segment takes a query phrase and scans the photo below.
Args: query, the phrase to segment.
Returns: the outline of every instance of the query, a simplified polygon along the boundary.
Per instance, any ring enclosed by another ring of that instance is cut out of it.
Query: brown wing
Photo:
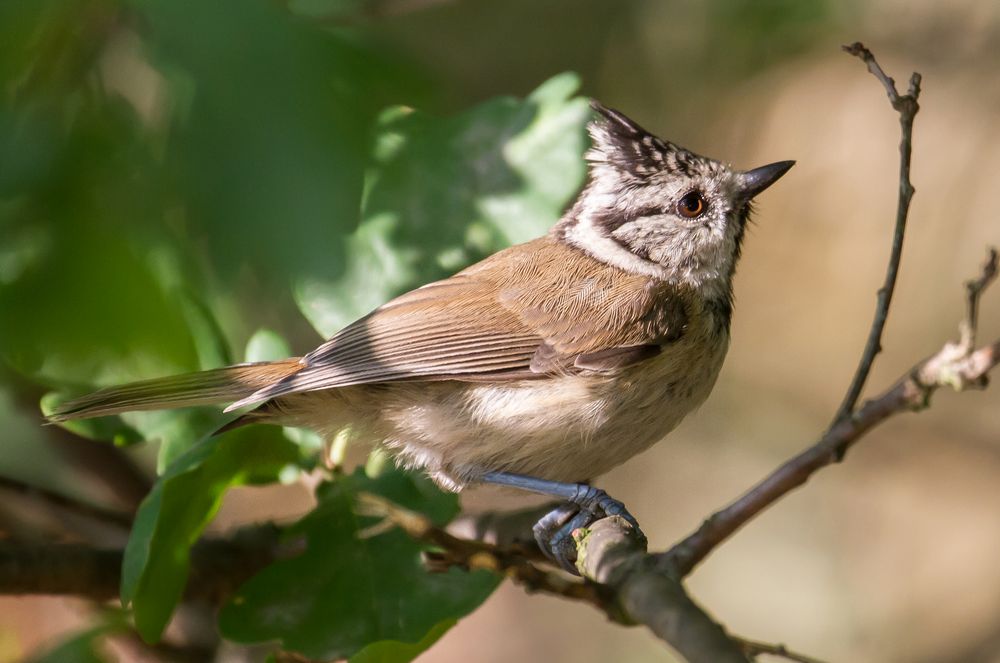
[[[670,335],[683,329],[683,310],[677,298],[663,297],[648,277],[626,275],[548,237],[503,251],[450,278],[406,293],[352,324],[302,359],[302,370],[232,405],[230,409],[261,402],[284,394],[396,380],[463,380],[470,381],[523,379],[574,370],[609,370],[653,356]]]

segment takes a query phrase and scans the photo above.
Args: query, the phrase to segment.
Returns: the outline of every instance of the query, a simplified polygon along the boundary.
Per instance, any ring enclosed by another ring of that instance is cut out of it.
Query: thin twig
[[[805,482],[813,472],[835,460],[840,460],[852,441],[893,412],[871,407],[871,401],[857,411],[857,403],[869,375],[876,356],[881,350],[881,340],[897,278],[910,202],[914,191],[909,178],[913,119],[919,108],[920,76],[917,72],[911,76],[908,94],[900,95],[892,78],[886,75],[870,51],[860,43],[842,47],[848,53],[860,58],[884,87],[893,108],[898,112],[901,130],[900,150],[899,195],[892,246],[883,285],[878,292],[876,311],[865,347],[850,386],[831,424],[818,442],[780,467],[762,482],[721,511],[714,514],[694,533],[673,547],[663,558],[664,564],[673,565],[676,572],[682,575],[689,573],[711,550],[751,518],[789,491]]]
[[[519,545],[535,560],[542,561],[546,559],[537,546],[531,533],[532,526],[542,517],[560,505],[560,502],[547,502],[543,504],[514,511],[489,511],[477,513],[462,513],[447,525],[446,531],[460,538],[477,540],[501,546]]]
[[[847,52],[863,60],[872,74],[883,84],[893,108],[898,112],[901,130],[900,153],[899,190],[896,220],[890,256],[883,286],[878,290],[876,310],[863,353],[849,388],[835,416],[831,426],[851,416],[854,411],[869,375],[876,356],[882,350],[881,341],[897,279],[910,203],[915,190],[910,181],[910,168],[912,149],[912,129],[915,115],[919,110],[918,98],[920,93],[921,75],[915,71],[911,76],[908,93],[904,96],[898,93],[893,79],[886,75],[870,51],[859,42],[842,47]]]
[[[49,489],[29,484],[23,481],[8,477],[0,476],[0,489],[39,499],[52,506],[104,522],[128,529],[132,526],[134,514],[84,502]]]
[[[784,644],[771,644],[752,640],[740,639],[740,643],[744,650],[751,658],[756,659],[757,656],[765,655],[780,658],[797,663],[824,663],[821,660],[799,653],[789,650]]]
[[[970,352],[975,346],[976,334],[978,323],[978,305],[981,292],[996,278],[998,270],[998,254],[995,248],[990,248],[986,262],[979,278],[971,280],[966,283],[967,294],[966,307],[966,316],[960,327],[960,344]]]

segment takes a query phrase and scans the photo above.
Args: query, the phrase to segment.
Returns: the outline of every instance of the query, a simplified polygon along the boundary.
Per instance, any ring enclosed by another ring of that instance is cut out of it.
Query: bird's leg
[[[488,472],[481,478],[482,482],[512,487],[564,499],[567,503],[557,508],[540,519],[533,528],[535,539],[542,551],[567,571],[578,575],[574,562],[575,548],[571,535],[574,530],[587,526],[597,520],[607,516],[620,516],[630,523],[639,535],[645,538],[636,520],[621,502],[609,496],[605,491],[586,484],[557,482],[506,472]]]

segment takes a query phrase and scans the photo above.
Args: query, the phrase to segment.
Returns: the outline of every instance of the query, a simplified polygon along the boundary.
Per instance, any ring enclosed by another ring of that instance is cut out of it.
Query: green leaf
[[[74,635],[45,652],[40,656],[29,659],[26,663],[107,663],[108,659],[98,653],[96,646],[98,639],[105,634],[106,628],[91,629]]]
[[[389,50],[366,42],[361,30],[329,29],[325,20],[303,20],[271,0],[223,0],[207,3],[196,0],[132,0],[151,59],[171,90],[187,90],[182,119],[171,126],[164,157],[175,166],[179,184],[184,191],[185,213],[210,252],[213,269],[231,276],[251,266],[264,285],[284,289],[290,276],[337,273],[344,248],[343,237],[356,227],[371,124],[389,98],[399,99],[412,78],[395,71]]]
[[[0,475],[22,480],[29,484],[75,495],[83,489],[75,473],[79,468],[69,465],[47,438],[45,428],[39,425],[38,419],[23,408],[19,408],[15,389],[0,384],[0,422],[2,426],[2,440],[0,444]]]
[[[406,643],[388,640],[378,641],[366,647],[349,659],[349,663],[406,663],[414,659],[433,645],[452,627],[458,622],[454,618],[437,623],[418,643]]]
[[[397,471],[385,472],[372,479],[361,470],[320,487],[318,507],[288,531],[289,536],[305,538],[306,550],[301,556],[276,562],[246,583],[220,613],[220,629],[225,637],[239,642],[253,643],[277,640],[283,648],[298,651],[311,658],[325,659],[358,656],[361,661],[405,661],[420,653],[457,620],[480,604],[496,587],[501,578],[485,571],[469,573],[454,569],[442,574],[428,574],[421,562],[422,545],[396,529],[375,535],[361,534],[378,520],[356,516],[354,506],[358,491],[372,492],[427,515],[436,523],[443,524],[457,513],[457,497],[440,491],[427,480]]]
[[[258,329],[246,344],[245,361],[252,362],[273,361],[288,358],[292,353],[286,340],[277,332],[267,329]]]
[[[437,118],[398,107],[383,113],[378,125],[373,164],[366,177],[361,224],[349,238],[344,273],[334,280],[302,279],[296,285],[296,299],[302,312],[325,337],[399,293],[427,282],[440,279],[508,245],[542,235],[553,224],[580,187],[584,177],[585,126],[590,112],[584,99],[573,96],[579,82],[574,74],[561,74],[543,84],[524,101],[499,97],[452,118]]]
[[[98,641],[110,635],[126,630],[128,627],[123,614],[116,610],[109,610],[99,614],[99,624],[73,634],[51,648],[29,659],[26,663],[104,663],[109,659],[97,649]]]
[[[144,440],[142,434],[128,425],[118,416],[108,416],[89,419],[83,419],[60,422],[57,425],[79,436],[92,440],[111,441],[117,446],[125,446]],[[62,392],[50,392],[41,397],[40,408],[43,414],[47,415],[56,409],[60,404],[68,399],[67,395]]]
[[[152,642],[159,638],[184,590],[189,568],[189,551],[219,508],[223,494],[230,486],[274,480],[284,466],[297,460],[297,449],[281,435],[279,430],[271,427],[251,427],[204,439],[176,460],[159,480],[141,505],[125,551],[122,573],[121,596],[123,605],[133,607],[136,628],[145,640]]]
[[[173,410],[123,413],[120,417],[126,423],[142,434],[144,440],[159,443],[156,468],[157,474],[163,474],[178,459],[208,434],[218,429],[223,421],[223,417],[216,407],[198,407]]]
[[[233,363],[229,345],[219,320],[208,304],[198,295],[186,287],[178,286],[177,293],[188,328],[192,335],[201,368],[206,369],[229,365]]]
[[[62,422],[57,425],[88,439],[110,441],[121,447],[141,441],[160,443],[157,459],[157,472],[162,473],[167,467],[207,433],[217,429],[224,420],[217,408],[204,407],[172,410],[129,412],[120,415]],[[197,366],[208,368],[232,363],[228,345],[216,318],[199,297],[177,285],[179,276],[161,262],[159,272],[162,285],[171,295],[170,300],[178,306],[188,325],[188,336],[195,348],[198,358]],[[129,367],[132,362],[126,359],[111,359],[102,368],[102,381],[117,384],[128,382],[136,378]],[[42,413],[49,413],[71,393],[78,395],[93,390],[88,388],[74,387],[44,395],[41,402]]]

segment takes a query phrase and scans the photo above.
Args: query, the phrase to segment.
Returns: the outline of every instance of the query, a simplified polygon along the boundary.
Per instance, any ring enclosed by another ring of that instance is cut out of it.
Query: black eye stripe
[[[611,232],[630,222],[642,217],[660,215],[668,213],[670,209],[660,205],[648,205],[629,209],[628,212],[621,212],[612,210],[595,217],[594,220],[595,224]]]
[[[631,208],[626,212],[615,210],[609,210],[594,216],[594,224],[609,231],[613,232],[624,225],[643,217],[667,214],[676,214],[684,218],[697,218],[703,215],[709,206],[702,193],[697,190],[691,190],[678,200],[673,209],[668,204],[667,206],[652,204]],[[693,206],[688,208],[693,214],[689,215],[684,213],[682,209],[688,196],[696,196],[701,205],[700,210]]]

